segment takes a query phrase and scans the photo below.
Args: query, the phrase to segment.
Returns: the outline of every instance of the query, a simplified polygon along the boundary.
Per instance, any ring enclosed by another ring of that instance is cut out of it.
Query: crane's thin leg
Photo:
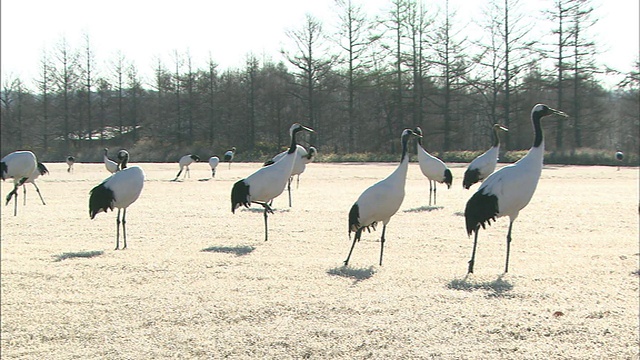
[[[260,202],[256,202],[256,203],[261,205],[264,207],[264,211],[263,216],[264,214],[265,234],[265,241],[269,240],[268,239],[268,213],[274,214],[273,213],[273,211],[269,205],[270,204]]]
[[[127,248],[126,235],[126,208],[124,208],[123,212],[122,221],[123,239],[124,244],[123,249],[125,249]]]
[[[511,233],[512,229],[513,221],[511,221],[509,227],[507,237],[507,251],[505,267],[505,273],[509,272],[508,271],[509,260],[510,252],[510,244],[512,239],[511,237]]]
[[[190,171],[188,166],[187,165],[186,170],[184,177],[186,180],[186,177],[189,177],[190,179]]]
[[[17,209],[18,195],[17,188],[15,188],[13,192],[14,192],[15,199],[14,204],[14,216],[17,216]]]
[[[299,176],[300,176],[298,173],[297,178],[296,188],[299,188]]]
[[[344,262],[344,266],[347,266],[350,259],[350,257],[357,241],[361,240],[360,239],[361,234],[364,228],[361,228],[356,231],[353,242],[351,247],[347,258]]]
[[[121,211],[122,210],[118,209],[117,218],[116,225],[117,223],[116,241],[116,245],[115,250],[119,250],[119,244],[120,226],[120,217]]]
[[[430,193],[429,191],[429,206],[433,205],[432,204],[432,195],[433,191],[432,182],[429,178],[428,182],[429,181],[430,188],[429,189]]]
[[[471,259],[468,263],[468,274],[473,272],[477,243],[478,236],[480,225],[477,225],[475,231],[474,241]]]
[[[290,177],[288,181],[288,186],[287,186],[289,198],[289,207],[293,206],[292,205],[291,192],[291,187],[292,177]]]
[[[46,204],[37,185],[36,186],[35,181],[33,184],[36,189],[37,192],[41,200],[43,205],[47,205]],[[25,196],[25,201],[26,199],[26,194]],[[25,189],[26,191],[26,187],[25,185]]]
[[[380,259],[379,264],[381,267],[382,263],[383,253],[385,240],[385,236],[386,224],[383,225],[381,240],[381,244]]]
[[[434,207],[437,203],[437,199],[436,201],[437,193],[437,182],[435,181],[433,181],[434,185],[434,189],[433,193],[434,197]]]
[[[175,178],[173,181],[177,181],[183,170],[183,168],[180,168],[180,169]]]
[[[23,206],[26,206],[26,186],[24,186],[23,189]]]

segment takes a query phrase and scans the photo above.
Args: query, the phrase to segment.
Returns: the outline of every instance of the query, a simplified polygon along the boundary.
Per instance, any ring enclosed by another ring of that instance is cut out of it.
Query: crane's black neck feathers
[[[493,127],[493,134],[492,138],[493,142],[492,143],[492,147],[496,147],[500,145],[500,141],[498,131],[498,127]]]
[[[491,194],[484,194],[483,190],[476,192],[469,200],[466,205],[465,212],[466,229],[469,236],[481,226],[484,230],[485,225],[490,225],[491,220],[495,221],[499,212],[497,195]]]
[[[404,133],[401,139],[402,143],[402,155],[400,161],[402,163],[407,155],[407,146],[409,139],[411,135],[411,132],[407,132],[409,133]]]
[[[297,146],[296,137],[297,133],[303,130],[303,128],[301,127],[297,127],[293,129],[291,135],[291,142],[290,147],[288,151],[288,154],[292,154],[296,152],[297,150]]]
[[[534,129],[534,140],[533,147],[536,148],[540,147],[543,141],[543,132],[541,126],[541,122],[542,114],[537,111],[532,113],[532,121]]]

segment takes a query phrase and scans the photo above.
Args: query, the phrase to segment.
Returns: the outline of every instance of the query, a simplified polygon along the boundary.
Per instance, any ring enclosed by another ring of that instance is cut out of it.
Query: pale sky
[[[1,76],[20,77],[28,83],[37,78],[43,51],[53,49],[64,37],[72,49],[80,49],[84,45],[83,34],[89,35],[98,70],[105,69],[120,50],[128,61],[134,62],[141,74],[151,73],[158,57],[169,67],[172,63],[172,52],[190,53],[195,68],[204,67],[210,55],[220,65],[219,69],[242,68],[247,54],[252,53],[259,58],[265,55],[276,61],[282,60],[278,50],[290,42],[285,33],[287,29],[300,29],[304,23],[305,14],[311,14],[323,21],[325,31],[332,31],[332,25],[336,20],[333,0],[183,0],[177,1],[155,0],[2,0],[0,4],[1,47],[0,56]],[[594,0],[595,13],[599,20],[592,33],[602,52],[599,62],[623,71],[629,71],[640,50],[639,0]],[[458,10],[459,20],[481,17],[480,9],[487,1],[477,0],[450,0],[450,8]],[[364,5],[370,15],[382,15],[391,1],[385,0],[353,0]],[[524,7],[532,12],[531,20],[543,18],[538,12],[541,6],[551,4],[552,0],[521,0]],[[433,0],[433,3],[444,3],[444,0]]]

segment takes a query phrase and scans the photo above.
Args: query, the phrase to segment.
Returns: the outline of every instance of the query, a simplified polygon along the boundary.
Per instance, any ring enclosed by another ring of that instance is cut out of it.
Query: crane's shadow
[[[375,268],[371,266],[367,268],[354,268],[347,266],[343,266],[332,268],[327,270],[327,274],[342,277],[352,279],[354,280],[353,284],[356,284],[361,281],[366,280],[372,277],[376,273]]]
[[[422,207],[413,208],[405,210],[404,211],[405,213],[414,212],[429,212],[439,210],[441,210],[445,207],[441,206],[420,206]]]
[[[53,255],[54,260],[52,261],[56,262],[59,262],[63,260],[77,258],[91,258],[103,255],[105,251],[82,251],[80,252],[67,252],[57,255]]]
[[[200,250],[203,252],[210,252],[219,253],[232,254],[238,256],[244,256],[249,254],[255,250],[255,247],[251,246],[241,245],[239,246],[213,246]]]
[[[509,292],[514,289],[514,285],[507,280],[504,279],[504,273],[494,280],[490,281],[477,281],[470,278],[468,273],[464,278],[451,280],[447,285],[447,289],[466,291],[471,292],[481,290],[487,292],[487,297],[507,297],[511,296]]]

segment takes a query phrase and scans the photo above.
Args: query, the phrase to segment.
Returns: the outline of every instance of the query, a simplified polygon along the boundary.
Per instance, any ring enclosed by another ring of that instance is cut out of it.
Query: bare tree
[[[61,97],[61,110],[63,122],[63,126],[61,130],[64,141],[65,152],[68,152],[70,148],[70,135],[72,131],[70,122],[71,118],[71,98],[76,87],[79,77],[77,73],[78,65],[78,54],[71,49],[65,38],[62,38],[56,49],[55,56],[57,63],[52,72],[55,85]]]
[[[52,82],[53,80],[50,60],[47,52],[43,50],[43,54],[40,63],[39,77],[36,81],[36,86],[41,95],[42,114],[41,123],[41,136],[43,151],[46,153],[49,149],[49,133],[50,117],[49,113],[50,109],[50,101]]]
[[[300,71],[296,75],[300,81],[298,84],[303,87],[303,92],[293,94],[305,103],[309,127],[318,128],[317,118],[320,110],[316,103],[320,83],[330,69],[335,60],[335,56],[326,56],[328,52],[326,48],[327,42],[320,21],[310,15],[307,15],[304,26],[296,30],[289,30],[285,33],[294,43],[296,50],[294,54],[284,50],[282,52],[288,61]],[[311,133],[312,142],[317,143],[317,133]],[[324,57],[318,54],[325,54]]]

